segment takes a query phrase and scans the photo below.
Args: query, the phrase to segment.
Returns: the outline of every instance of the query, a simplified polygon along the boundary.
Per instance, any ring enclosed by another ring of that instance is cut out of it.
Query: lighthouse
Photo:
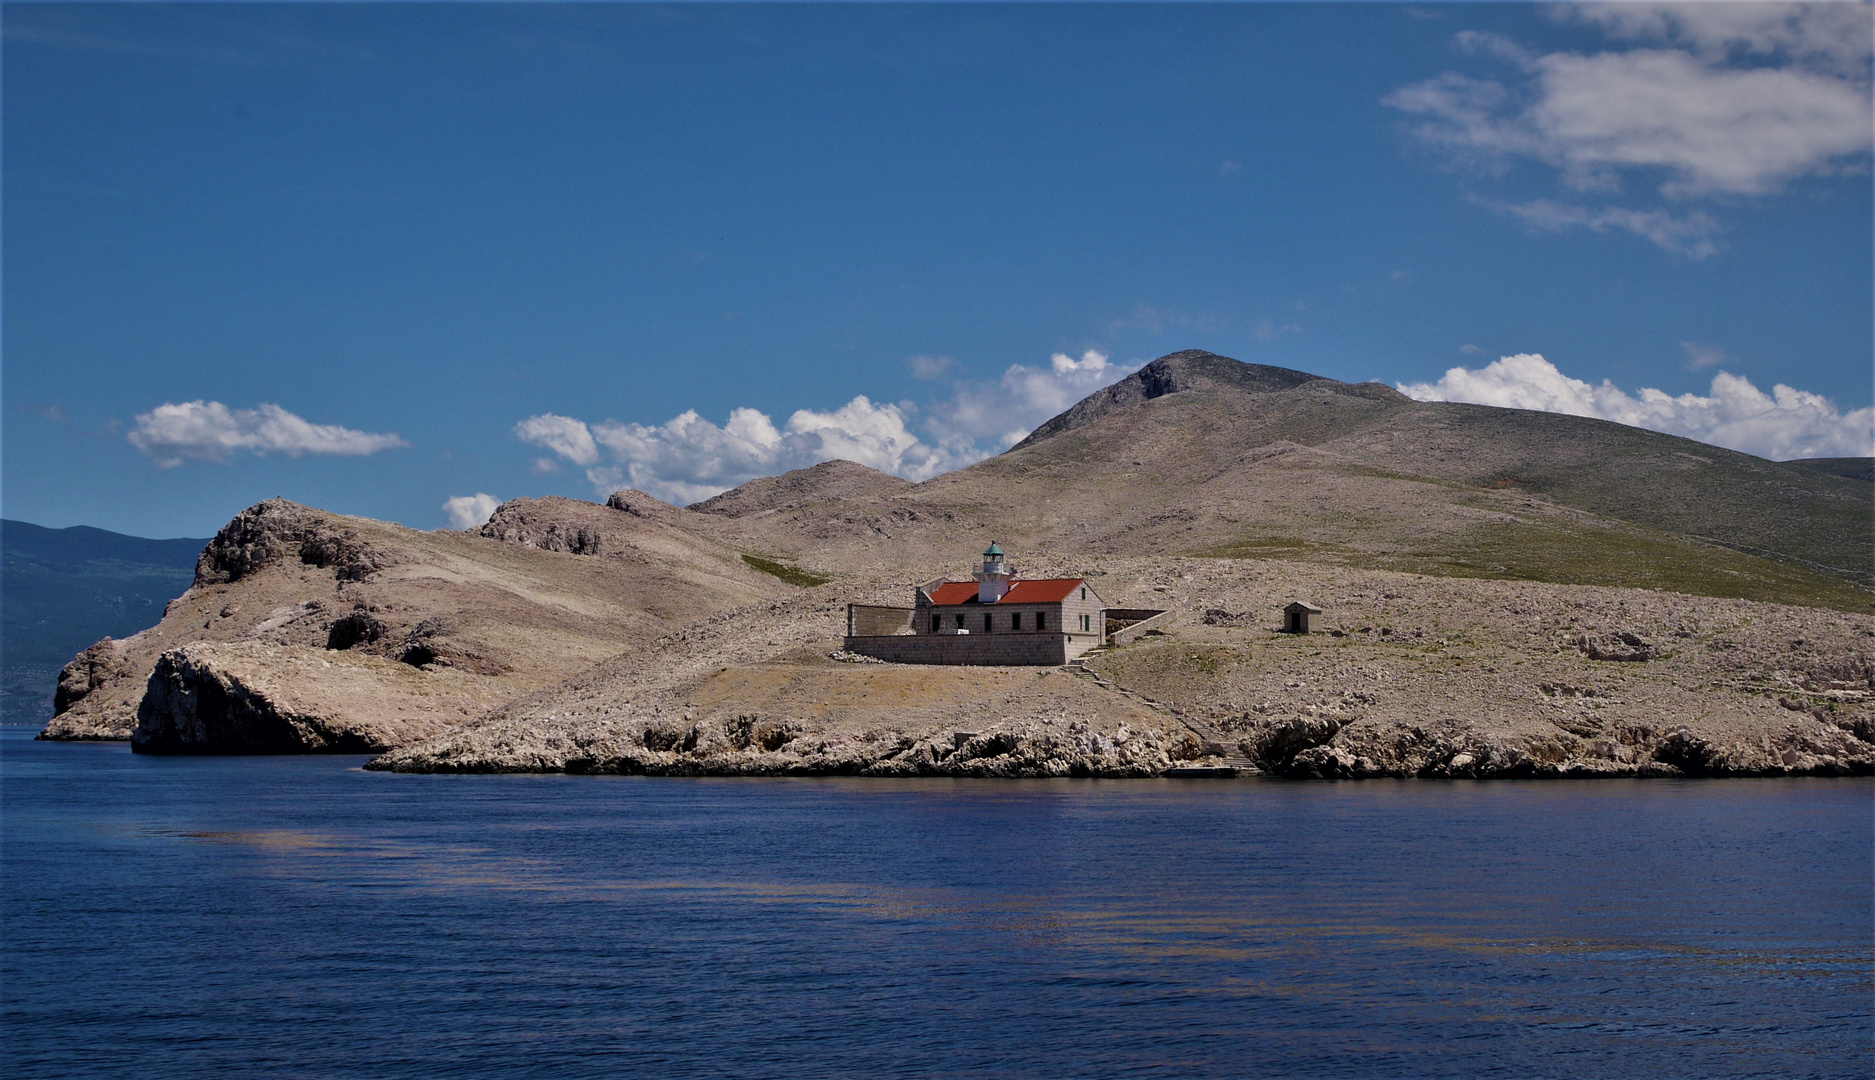
[[[984,551],[982,567],[974,576],[978,583],[978,603],[989,604],[999,602],[1010,590],[1013,576],[1009,570],[1004,553],[998,544],[994,542]]]

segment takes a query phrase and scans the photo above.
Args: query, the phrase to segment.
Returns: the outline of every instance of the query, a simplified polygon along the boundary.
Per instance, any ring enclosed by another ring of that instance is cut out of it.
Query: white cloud
[[[957,384],[949,400],[932,405],[925,425],[951,457],[965,464],[1001,452],[1027,436],[1038,424],[1062,412],[1091,393],[1139,369],[1140,364],[1113,364],[1107,355],[1088,349],[1077,359],[1064,353],[1054,353],[1047,368],[1011,365],[996,383]]]
[[[458,496],[449,498],[442,506],[453,528],[463,530],[475,529],[486,523],[500,504],[500,499],[485,493],[478,493],[471,496]]]
[[[1632,396],[1605,379],[1599,386],[1566,376],[1539,354],[1506,356],[1480,369],[1450,368],[1437,383],[1399,384],[1400,391],[1417,400],[1462,402],[1555,412],[1602,419],[1677,435],[1775,460],[1875,454],[1875,406],[1843,412],[1830,399],[1778,383],[1768,396],[1745,378],[1721,371],[1713,378],[1709,395],[1670,395],[1657,389],[1643,389]]]
[[[959,366],[955,359],[947,356],[917,355],[907,359],[907,366],[914,378],[927,381],[940,379],[952,372]]]
[[[921,442],[907,425],[905,409],[859,396],[834,411],[797,410],[779,429],[768,415],[751,408],[737,408],[720,427],[691,409],[659,426],[607,421],[591,428],[594,439],[610,453],[611,462],[587,468],[587,478],[602,495],[627,485],[681,505],[698,501],[751,479],[836,459],[849,460],[913,479],[923,479],[952,466],[942,453]]]
[[[1558,9],[1567,17],[1597,28],[1618,40],[1656,45],[1598,52],[1533,55],[1497,35],[1462,32],[1458,45],[1512,65],[1516,75],[1501,82],[1450,72],[1397,89],[1382,103],[1419,119],[1412,133],[1461,163],[1500,175],[1519,159],[1553,166],[1565,187],[1578,192],[1618,193],[1629,176],[1647,179],[1666,200],[1773,194],[1801,178],[1867,170],[1875,120],[1870,98],[1870,9],[1868,4],[1767,5],[1598,3]],[[1571,207],[1541,200],[1508,209],[1539,227],[1628,231],[1696,259],[1712,253],[1710,218],[1615,207]]]
[[[222,462],[242,451],[257,453],[277,452],[296,457],[306,453],[357,456],[410,445],[394,433],[370,433],[333,425],[313,424],[275,404],[262,404],[253,409],[231,409],[221,402],[199,400],[181,403],[167,403],[139,416],[126,438],[141,452],[165,469],[190,461]]]
[[[1713,236],[1719,231],[1719,223],[1700,210],[1678,215],[1665,210],[1639,210],[1615,206],[1591,208],[1541,199],[1519,204],[1498,203],[1487,200],[1476,200],[1518,218],[1533,228],[1556,233],[1578,226],[1600,234],[1614,228],[1644,237],[1658,246],[1697,261],[1714,254],[1719,248]]]
[[[1703,58],[1715,62],[1735,53],[1777,57],[1854,76],[1865,71],[1870,60],[1871,18],[1867,3],[1657,3],[1625,2],[1580,4],[1554,9],[1559,18],[1598,26],[1613,37],[1630,40],[1664,40],[1690,49]]]
[[[1687,357],[1687,370],[1695,371],[1717,366],[1725,362],[1727,357],[1724,351],[1716,347],[1685,340],[1681,346]]]
[[[1567,186],[1580,190],[1617,190],[1623,170],[1640,169],[1665,173],[1659,191],[1673,198],[1714,194],[1764,195],[1799,177],[1831,171],[1870,148],[1871,111],[1865,83],[1829,73],[1788,68],[1716,66],[1684,51],[1639,49],[1590,55],[1555,53],[1528,61],[1529,85],[1516,92],[1499,83],[1450,73],[1394,91],[1383,103],[1427,120],[1414,130],[1420,138],[1477,164],[1500,165],[1508,158],[1527,157],[1558,167]]]
[[[582,466],[593,466],[599,459],[599,453],[592,434],[585,423],[576,419],[548,413],[530,417],[516,425],[514,432],[522,441],[548,449]]]
[[[515,434],[585,467],[588,479],[601,496],[628,485],[680,505],[696,502],[752,479],[836,459],[849,460],[916,481],[971,464],[1017,443],[1037,424],[1065,410],[1082,397],[1138,369],[1138,364],[1113,364],[1106,355],[1090,350],[1079,358],[1057,353],[1046,368],[1012,364],[995,383],[954,383],[950,397],[920,410],[910,403],[880,404],[862,395],[831,411],[797,410],[781,427],[759,409],[737,408],[720,427],[692,409],[658,426],[608,421],[590,426],[576,419],[546,414],[521,421]]]

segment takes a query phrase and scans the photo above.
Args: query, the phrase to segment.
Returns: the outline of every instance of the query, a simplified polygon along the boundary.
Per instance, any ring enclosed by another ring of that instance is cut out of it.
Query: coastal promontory
[[[916,485],[843,460],[757,481],[685,509],[627,490],[603,504],[556,498],[508,502],[479,531],[427,533],[271,499],[242,512],[204,549],[192,584],[150,631],[87,648],[64,671],[48,738],[129,738],[141,752],[374,752],[371,768],[421,772],[540,771],[742,775],[1151,776],[1208,766],[1296,778],[1825,775],[1875,772],[1875,571],[1867,544],[1875,487],[1853,470],[1784,465],[1640,429],[1552,414],[1410,401],[1392,391],[1190,352],[1171,355],[1071,408],[1002,455]],[[1166,611],[1151,632],[1056,668],[886,664],[842,649],[847,604],[899,605],[919,584],[959,574],[992,537],[1027,577],[1086,579],[1112,606]],[[1299,599],[1322,609],[1313,634],[1285,634],[1280,609]]]

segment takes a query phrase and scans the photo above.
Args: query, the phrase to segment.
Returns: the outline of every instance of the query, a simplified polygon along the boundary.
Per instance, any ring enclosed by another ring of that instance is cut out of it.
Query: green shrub
[[[805,588],[824,584],[832,578],[818,576],[787,564],[744,553],[741,558],[752,568],[780,579],[792,585]]]

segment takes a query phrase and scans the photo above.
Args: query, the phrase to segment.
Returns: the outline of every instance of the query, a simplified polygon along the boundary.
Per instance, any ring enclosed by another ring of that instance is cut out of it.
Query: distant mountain
[[[787,555],[819,573],[888,566],[972,550],[986,533],[1029,553],[1267,557],[1442,575],[1626,586],[1869,611],[1875,579],[1875,486],[1854,478],[1853,463],[1779,463],[1662,433],[1569,415],[1461,404],[1416,402],[1379,383],[1354,384],[1192,350],[1166,356],[1078,403],[1004,454],[911,487],[825,467],[756,481],[693,508],[732,519],[748,546]]]
[[[1043,425],[1018,448],[1033,447],[1111,416],[1106,431],[1092,441],[1113,446],[1141,438],[1134,426],[1175,427],[1198,437],[1192,444],[1256,447],[1285,441],[1353,459],[1369,467],[1481,488],[1529,495],[1634,525],[1799,565],[1865,585],[1875,584],[1870,538],[1875,512],[1869,486],[1869,459],[1834,459],[1781,463],[1636,427],[1562,414],[1461,404],[1417,402],[1379,384],[1348,384],[1285,369],[1250,365],[1194,349],[1164,357]],[[1212,404],[1213,409],[1175,410],[1179,400]],[[1175,408],[1155,417],[1152,404]]]
[[[189,587],[205,539],[146,539],[83,526],[54,530],[22,521],[4,520],[0,522],[0,715],[6,723],[42,723],[52,715],[51,699],[60,668],[79,651],[105,637],[123,638],[157,624],[167,603]]]

